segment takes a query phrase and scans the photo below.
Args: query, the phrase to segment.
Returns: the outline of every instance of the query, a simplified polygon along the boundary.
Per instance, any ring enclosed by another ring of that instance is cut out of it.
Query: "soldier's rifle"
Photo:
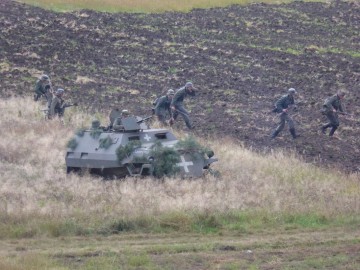
[[[78,104],[76,101],[75,103],[69,104],[66,103],[61,107],[65,109],[66,108],[74,106],[78,106]]]
[[[346,117],[344,118],[350,121],[357,121],[359,120],[355,119],[355,115],[354,114],[350,114],[345,112],[341,112],[339,111],[335,113],[342,115],[343,115]]]
[[[66,103],[61,106],[61,109],[63,109],[74,106],[78,106],[78,103],[76,102],[71,104],[66,104]],[[47,117],[49,110],[49,108],[45,109],[40,109],[40,111],[44,112],[44,113]]]
[[[148,120],[154,116],[149,116],[147,117],[146,117],[137,121],[136,123],[139,124],[143,123],[143,122]]]

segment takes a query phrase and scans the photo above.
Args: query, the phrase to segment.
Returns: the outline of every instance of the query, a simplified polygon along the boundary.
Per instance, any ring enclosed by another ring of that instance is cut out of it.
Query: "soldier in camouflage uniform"
[[[170,107],[171,103],[175,93],[174,90],[170,89],[167,92],[167,94],[163,96],[158,99],[154,111],[155,109],[155,114],[160,122],[164,124],[166,124],[166,119],[169,118],[170,122],[169,121],[170,125],[173,121],[172,111]],[[166,117],[168,113],[170,117]]]
[[[45,99],[46,97],[48,103],[48,107],[50,106],[52,97],[51,88],[51,86],[49,76],[44,74],[38,79],[35,85],[35,89],[34,101],[38,101],[41,96],[45,96]]]
[[[290,105],[294,105],[295,103],[294,96],[297,92],[294,88],[290,88],[287,94],[281,97],[275,104],[275,109],[272,111],[278,113],[280,117],[280,123],[271,135],[271,138],[274,139],[283,129],[285,125],[285,122],[287,122],[289,126],[289,130],[294,140],[298,137],[295,130],[294,122],[288,112],[289,108]]]
[[[195,88],[194,88],[192,83],[191,82],[187,82],[183,88],[178,89],[173,98],[171,104],[171,108],[173,112],[173,119],[176,120],[179,114],[182,116],[188,128],[191,129],[193,128],[190,121],[189,114],[183,106],[183,102],[186,96],[195,96]]]
[[[326,134],[326,129],[330,127],[332,128],[330,131],[329,136],[331,137],[337,129],[339,127],[339,123],[338,112],[345,114],[341,101],[345,96],[345,92],[341,91],[338,92],[338,93],[326,99],[323,105],[322,113],[328,118],[329,121],[330,122],[320,128],[323,134]]]
[[[51,104],[49,110],[48,118],[51,119],[56,115],[57,115],[60,117],[62,117],[64,115],[64,111],[66,106],[64,101],[63,99],[64,89],[58,88],[55,93],[55,97],[52,99]]]

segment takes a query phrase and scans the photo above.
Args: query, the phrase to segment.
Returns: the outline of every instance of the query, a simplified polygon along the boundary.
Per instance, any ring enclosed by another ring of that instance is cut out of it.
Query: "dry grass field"
[[[0,100],[1,121],[0,156],[0,240],[0,269],[264,269],[272,259],[273,269],[309,269],[329,265],[323,261],[335,251],[330,266],[348,265],[348,269],[358,269],[360,263],[354,254],[359,252],[360,175],[356,174],[345,174],[335,171],[327,171],[305,163],[294,156],[278,152],[265,155],[247,150],[228,139],[218,141],[211,138],[198,138],[213,148],[219,160],[215,167],[221,174],[221,179],[208,175],[200,179],[186,180],[174,178],[155,180],[151,178],[107,181],[91,176],[66,175],[64,156],[67,142],[76,128],[89,125],[93,117],[76,108],[68,109],[63,125],[57,120],[45,121],[41,111],[42,105],[35,103],[29,98],[11,98]],[[108,116],[101,114],[94,115],[106,123]],[[249,255],[245,250],[255,250],[260,253]],[[283,255],[270,253],[280,248]],[[302,258],[296,256],[300,249],[304,253]]]

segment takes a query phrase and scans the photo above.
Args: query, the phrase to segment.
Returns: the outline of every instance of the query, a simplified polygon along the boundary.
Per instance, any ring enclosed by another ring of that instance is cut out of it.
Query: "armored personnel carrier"
[[[167,129],[150,129],[146,122],[150,117],[144,118],[132,116],[122,116],[115,111],[110,114],[110,123],[109,127],[101,127],[99,121],[93,121],[91,128],[86,130],[79,130],[74,137],[69,141],[66,156],[67,173],[87,170],[91,173],[98,174],[106,177],[117,178],[128,176],[146,176],[148,175],[158,177],[175,175],[180,175],[184,177],[198,177],[203,175],[204,171],[208,170],[213,162],[217,161],[212,150],[201,147],[191,136],[183,140],[178,140],[172,132]]]

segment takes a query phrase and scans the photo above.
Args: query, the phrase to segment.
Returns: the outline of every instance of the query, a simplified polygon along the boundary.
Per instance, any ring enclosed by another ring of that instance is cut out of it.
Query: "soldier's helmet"
[[[58,88],[55,93],[55,95],[62,95],[64,93],[64,89],[60,88]]]
[[[194,88],[194,87],[192,82],[187,82],[185,85],[186,88],[190,87],[193,88]]]
[[[126,117],[130,115],[129,111],[125,109],[123,111],[122,109],[121,115]]]
[[[339,91],[338,91],[337,95],[342,98],[345,97],[346,93],[345,91],[341,90]]]
[[[294,88],[290,88],[289,90],[288,88],[288,93],[291,94],[296,94],[297,92]]]
[[[41,75],[40,79],[43,81],[48,81],[49,80],[49,76],[45,74]]]
[[[169,89],[167,92],[167,95],[172,95],[172,97],[175,93],[173,89]]]

